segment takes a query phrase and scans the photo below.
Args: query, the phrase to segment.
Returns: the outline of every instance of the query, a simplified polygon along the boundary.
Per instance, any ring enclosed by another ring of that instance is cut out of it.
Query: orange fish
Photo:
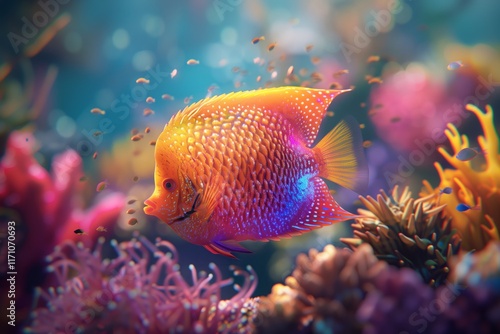
[[[366,185],[368,176],[359,127],[354,120],[342,121],[313,148],[312,145],[316,138],[320,124],[332,100],[338,95],[349,90],[328,90],[297,87],[283,87],[227,94],[201,100],[173,116],[156,141],[155,152],[155,191],[145,202],[144,213],[160,218],[185,240],[203,246],[211,252],[232,257],[231,251],[249,252],[237,243],[244,240],[277,240],[282,237],[298,235],[323,226],[353,218],[355,215],[343,210],[333,198],[322,178],[328,179],[342,186],[359,192]]]

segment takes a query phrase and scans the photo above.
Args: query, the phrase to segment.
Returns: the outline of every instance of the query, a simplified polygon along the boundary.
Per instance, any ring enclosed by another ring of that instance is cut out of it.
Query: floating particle
[[[154,146],[156,145],[156,142],[157,141],[153,140],[149,142],[149,145]]]
[[[349,70],[347,69],[342,69],[344,70],[340,70],[334,73],[333,72],[333,77],[336,78],[340,77],[341,76],[349,73]]]
[[[360,125],[359,123],[359,128],[362,129],[364,129],[366,127],[365,124],[361,123]]]
[[[133,156],[137,156],[141,154],[141,150],[134,150],[132,154]]]
[[[333,117],[334,116],[334,112],[332,111],[327,111],[326,114],[328,117]]]
[[[401,118],[397,116],[393,117],[390,119],[391,124],[392,123],[396,123],[401,121]]]
[[[330,84],[329,88],[332,89],[341,89],[344,87],[338,82],[334,82]]]
[[[321,58],[317,56],[313,56],[315,57],[311,57],[311,63],[315,65],[317,65],[321,60]]]
[[[168,94],[164,94],[160,97],[164,100],[174,100],[173,96],[172,96]]]
[[[134,209],[128,209],[126,212],[126,214],[133,214],[137,211]]]
[[[459,160],[462,161],[469,161],[476,157],[481,152],[477,149],[473,148],[465,148],[461,150],[454,156]]]
[[[189,104],[190,102],[193,98],[193,96],[189,96],[189,97],[184,98],[184,104]]]
[[[457,70],[462,67],[464,66],[462,62],[463,61],[455,61],[453,62],[449,64],[448,63],[447,69],[451,71]]]
[[[236,88],[240,88],[242,85],[241,81],[235,81],[234,84],[235,89]]]
[[[338,192],[334,189],[330,189],[329,192],[331,195],[334,195]]]
[[[276,69],[275,68],[274,64],[272,64],[267,67],[267,72],[271,73],[272,72]]]
[[[383,80],[381,78],[377,77],[373,77],[369,79],[368,80],[368,84],[372,84],[376,83],[379,84],[383,83]]]
[[[143,135],[139,134],[135,134],[137,135],[134,135],[131,137],[131,141],[138,141],[142,139],[143,137]]]
[[[300,85],[302,87],[308,87],[310,86],[310,82],[306,80],[307,81],[303,81]]]
[[[82,235],[86,233],[81,229],[77,229],[73,231],[75,232],[74,233],[77,235]]]
[[[372,146],[372,142],[368,140],[363,141],[363,144],[362,144],[364,148],[368,148]]]
[[[300,81],[299,80],[298,76],[292,73],[291,75],[286,78],[287,79],[291,82],[292,82],[296,83]]]
[[[294,66],[290,66],[287,71],[287,76],[288,76],[292,75],[294,70]]]
[[[371,117],[376,115],[377,113],[378,112],[374,109],[370,109],[367,114],[369,115],[367,116],[371,116]]]
[[[305,48],[306,52],[310,52],[314,47],[315,46],[311,44],[307,44]]]
[[[93,134],[94,137],[98,137],[103,134],[102,131],[96,130]]]
[[[107,229],[106,228],[102,226],[98,226],[96,229],[96,231],[101,232],[107,232]]]
[[[171,78],[174,78],[177,74],[178,73],[177,69],[174,69],[170,74]]]
[[[146,98],[146,103],[154,103],[155,101],[156,100],[152,97],[150,96]]]
[[[314,72],[312,73],[311,73],[310,77],[313,82],[313,83],[317,83],[323,80],[323,76],[318,72]]]
[[[211,93],[219,88],[217,85],[210,85],[207,89],[207,91]]]
[[[200,63],[199,60],[191,59],[190,59],[187,61],[187,65],[196,65]]]
[[[130,205],[136,202],[138,200],[134,199],[131,199],[126,203]]]
[[[139,178],[138,176],[134,176],[133,179],[134,182],[136,182],[140,179]]]
[[[150,127],[146,127],[144,131],[146,134],[150,133],[151,130]]]
[[[98,152],[96,152],[98,151],[94,152],[93,157],[94,161],[98,156]]]
[[[273,71],[271,75],[271,79],[275,79],[277,76],[277,71]]]
[[[150,82],[150,80],[142,77],[140,79],[139,77],[136,81],[137,84],[149,84]]]
[[[221,67],[223,67],[227,65],[228,64],[228,60],[225,58],[223,58],[219,60],[218,65]]]
[[[154,111],[153,110],[149,108],[145,108],[143,111],[143,115],[146,116],[153,115],[154,113]]]
[[[374,109],[378,109],[383,107],[383,104],[378,103],[374,105],[373,108]]]
[[[261,37],[256,37],[252,39],[252,44],[256,44],[260,42],[261,41],[265,40],[265,37],[263,36],[259,36]]]
[[[270,44],[269,44],[267,49],[269,50],[267,51],[271,51],[274,50],[277,45],[277,43],[275,42]]]
[[[84,182],[88,180],[89,179],[85,176],[81,176],[79,179],[80,182]]]
[[[128,225],[133,226],[137,224],[138,222],[139,221],[135,218],[130,218],[128,221]]]
[[[105,115],[105,111],[99,108],[93,108],[89,111],[94,114],[98,114]]]
[[[305,68],[303,68],[299,70],[299,75],[303,76],[303,77],[307,75],[308,74],[308,70]]]
[[[255,64],[259,64],[261,60],[261,58],[260,57],[257,57],[253,58],[253,63]]]
[[[367,63],[371,63],[380,61],[380,56],[374,55],[372,55],[368,57],[367,62]]]
[[[363,108],[367,107],[366,106],[366,104],[367,103],[364,102],[360,103],[360,107]]]
[[[101,182],[99,182],[96,187],[96,191],[99,192],[100,192],[107,188],[107,182],[103,181]]]
[[[238,73],[240,71],[240,67],[236,66],[235,65],[232,69],[233,74],[234,73]]]
[[[261,81],[261,76],[259,76],[261,75],[257,76],[256,81],[259,82]]]

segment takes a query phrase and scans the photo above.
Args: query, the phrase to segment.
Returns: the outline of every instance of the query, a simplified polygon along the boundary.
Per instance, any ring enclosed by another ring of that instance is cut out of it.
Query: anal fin
[[[314,197],[304,203],[295,218],[290,224],[290,231],[294,234],[301,234],[324,226],[358,217],[358,215],[353,214],[343,209],[335,200],[330,193],[328,188],[324,181],[320,177],[311,178],[311,186],[314,187]]]
[[[229,240],[223,241],[211,241],[213,242],[204,246],[207,250],[214,254],[218,254],[233,258],[237,258],[230,252],[250,253],[252,252],[238,244],[238,242]]]

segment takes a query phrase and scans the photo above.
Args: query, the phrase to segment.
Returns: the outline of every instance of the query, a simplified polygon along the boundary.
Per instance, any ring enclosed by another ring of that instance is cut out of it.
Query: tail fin
[[[362,193],[366,190],[368,183],[368,168],[365,157],[362,144],[362,139],[358,123],[351,116],[342,121],[315,146],[314,150],[320,164],[320,176],[358,193]]]

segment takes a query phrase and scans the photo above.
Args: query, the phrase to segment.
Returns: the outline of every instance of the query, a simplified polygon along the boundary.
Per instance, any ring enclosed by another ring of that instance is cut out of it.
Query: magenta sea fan
[[[188,266],[191,272],[192,285],[180,275],[177,251],[171,243],[158,239],[154,245],[144,237],[140,236],[129,241],[118,243],[114,240],[110,242],[118,255],[115,259],[102,259],[102,248],[105,240],[101,237],[93,252],[79,244],[68,241],[57,247],[49,257],[50,264],[48,268],[56,277],[59,287],[46,290],[38,289],[37,305],[42,300],[46,300],[46,306],[39,307],[32,313],[33,321],[28,333],[67,332],[90,333],[108,332],[121,333],[161,333],[165,332],[186,333],[246,333],[251,331],[253,319],[256,314],[256,300],[250,298],[257,285],[256,275],[251,267],[247,267],[247,271],[232,268],[235,276],[242,276],[244,283],[240,286],[235,284],[236,294],[228,300],[221,300],[221,288],[233,284],[233,278],[223,279],[220,271],[214,264],[210,264],[211,273],[197,272],[193,265]]]

